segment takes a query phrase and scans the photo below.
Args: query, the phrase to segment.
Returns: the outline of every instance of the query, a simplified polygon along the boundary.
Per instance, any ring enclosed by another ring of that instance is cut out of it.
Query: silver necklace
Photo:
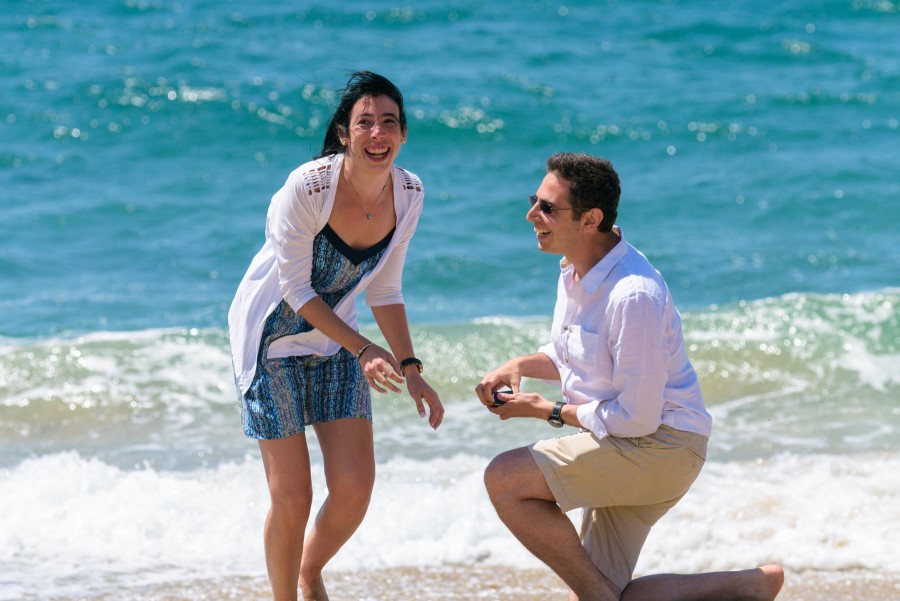
[[[366,212],[366,216],[367,220],[372,220],[372,214],[370,210],[366,208],[361,196],[358,192],[348,175],[346,178],[352,189],[359,203]],[[377,204],[387,187],[387,181],[386,181],[378,195],[375,199],[375,204]]]

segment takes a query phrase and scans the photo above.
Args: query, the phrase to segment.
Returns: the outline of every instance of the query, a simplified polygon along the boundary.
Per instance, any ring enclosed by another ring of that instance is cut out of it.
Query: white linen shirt
[[[705,408],[698,381],[685,349],[680,317],[663,278],[642,253],[626,242],[618,226],[615,230],[622,236],[620,242],[578,282],[574,280],[574,268],[564,258],[560,263],[561,271],[551,333],[552,341],[538,349],[550,358],[558,370],[564,400],[577,406],[577,416],[583,426],[598,436],[637,437],[652,434],[663,424],[676,429],[710,436],[712,419]]]
[[[295,312],[317,295],[311,284],[313,239],[327,224],[334,202],[337,178],[342,170],[343,154],[337,154],[310,161],[293,171],[281,189],[273,195],[267,214],[265,243],[252,261],[238,288],[228,314],[229,333],[236,383],[242,394],[249,388],[256,371],[256,361],[265,321],[283,298]],[[378,263],[334,308],[334,312],[352,328],[358,329],[356,299],[365,289],[367,306],[402,304],[401,282],[406,253],[423,207],[424,189],[417,176],[395,165],[392,169],[396,227],[390,242]],[[279,338],[269,345],[268,358],[316,354],[326,356],[335,355],[341,346],[316,328],[308,332]]]

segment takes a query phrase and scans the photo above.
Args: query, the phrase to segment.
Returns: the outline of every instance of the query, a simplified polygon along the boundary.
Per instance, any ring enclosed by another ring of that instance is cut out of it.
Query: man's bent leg
[[[784,572],[780,566],[768,565],[760,568],[747,570],[683,575],[669,574],[652,575],[633,580],[626,588],[621,597],[622,601],[773,601],[784,583]]]
[[[519,448],[500,454],[490,463],[485,472],[485,484],[491,500],[501,520],[524,546],[553,570],[571,589],[579,601],[618,601],[622,591],[598,569],[584,550],[572,522],[560,509],[540,469],[527,448]]]

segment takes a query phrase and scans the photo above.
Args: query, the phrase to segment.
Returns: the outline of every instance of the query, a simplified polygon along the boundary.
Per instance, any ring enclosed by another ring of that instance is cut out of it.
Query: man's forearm
[[[559,380],[560,376],[558,370],[552,360],[545,353],[536,353],[519,357],[510,361],[515,367],[521,376],[535,379],[548,380]]]

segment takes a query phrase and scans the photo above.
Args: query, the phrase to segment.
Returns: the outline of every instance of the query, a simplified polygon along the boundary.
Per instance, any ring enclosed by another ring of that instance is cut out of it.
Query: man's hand
[[[499,416],[501,420],[517,417],[529,417],[545,420],[549,417],[554,404],[538,393],[530,393],[517,392],[509,394],[502,394],[498,396],[505,403],[494,408],[493,403],[488,408],[491,412]]]
[[[518,393],[522,376],[515,360],[511,360],[499,368],[485,375],[481,382],[476,386],[475,391],[476,395],[483,405],[489,408],[493,406],[494,402],[493,393],[503,387],[506,386],[510,387],[514,393]]]
[[[536,353],[531,355],[522,356],[512,359],[486,375],[474,390],[478,398],[487,408],[492,408],[494,402],[493,393],[505,386],[509,386],[513,390],[513,394],[519,393],[522,378],[528,377],[546,380],[559,380],[559,373],[556,367],[548,356],[542,353]],[[501,395],[500,399],[506,401],[510,395]],[[545,417],[549,417],[549,408]],[[518,414],[507,416],[512,417],[519,416]]]

